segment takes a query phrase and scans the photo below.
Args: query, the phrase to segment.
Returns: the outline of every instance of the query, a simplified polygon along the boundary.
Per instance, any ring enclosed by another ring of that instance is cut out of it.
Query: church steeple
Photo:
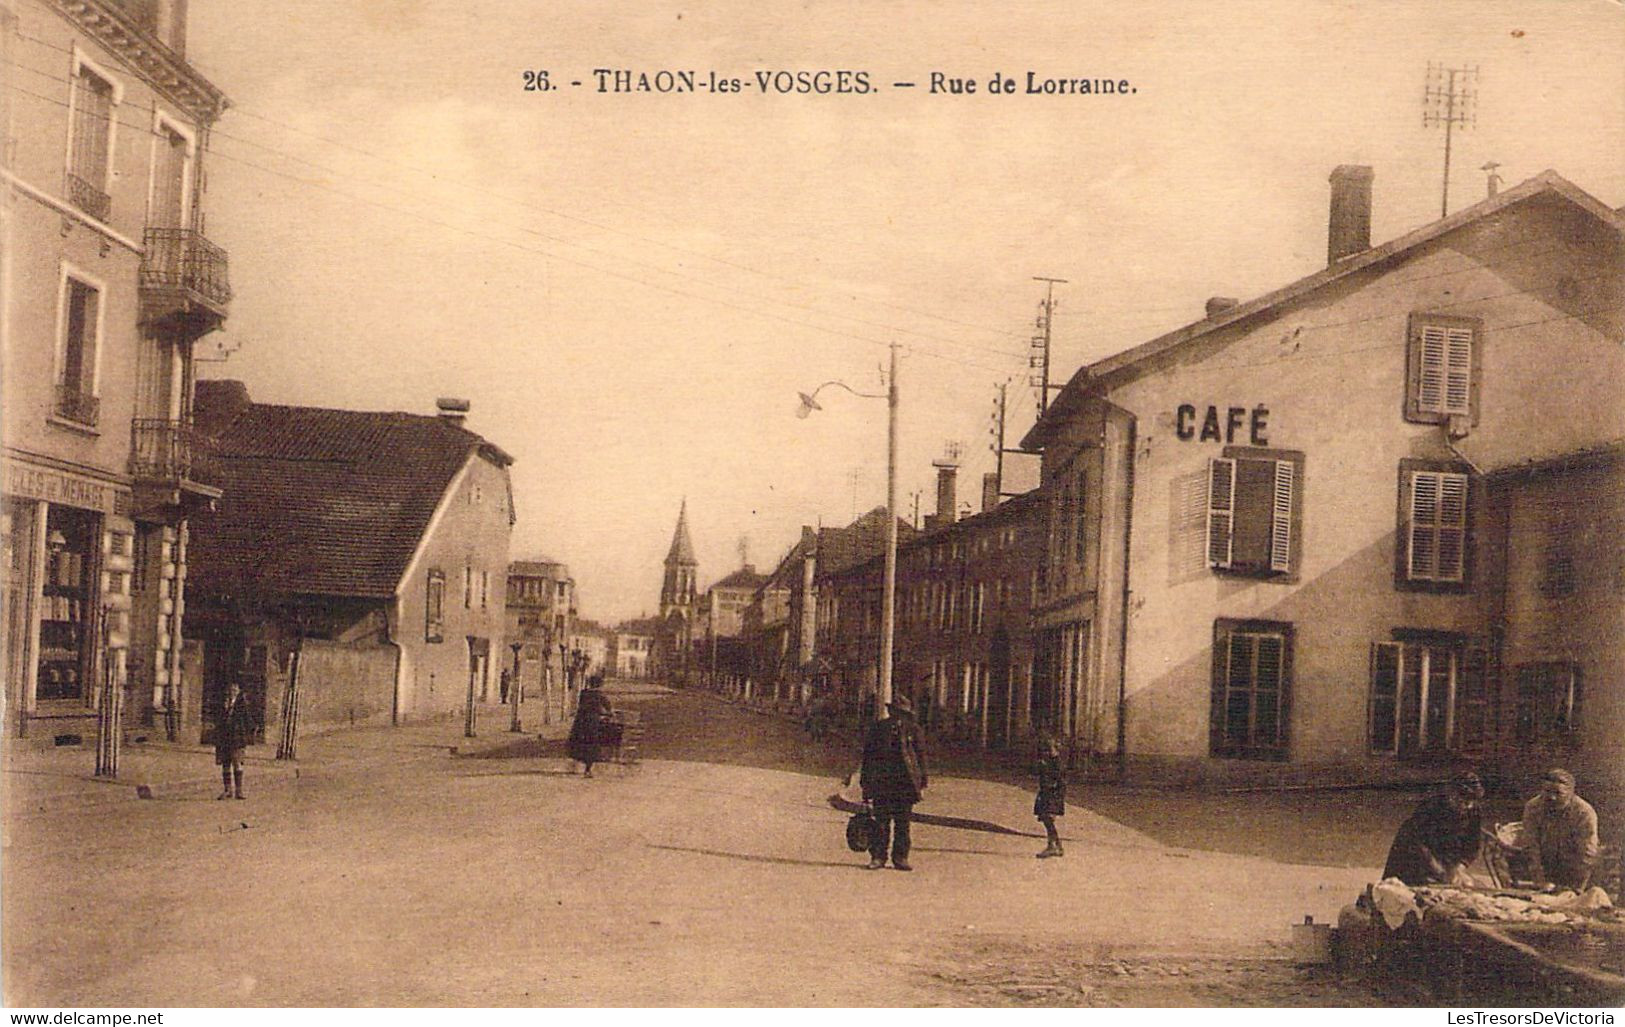
[[[663,619],[673,612],[679,612],[686,621],[691,616],[695,600],[697,580],[697,564],[687,524],[685,498],[682,503],[672,542],[664,562],[664,571],[660,602],[660,615]]]

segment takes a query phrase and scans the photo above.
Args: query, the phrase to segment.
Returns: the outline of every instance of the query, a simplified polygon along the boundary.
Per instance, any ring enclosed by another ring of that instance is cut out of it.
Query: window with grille
[[[1406,419],[1414,422],[1441,423],[1454,418],[1465,425],[1476,421],[1481,324],[1473,319],[1420,314],[1410,317],[1407,369]]]
[[[1387,641],[1372,644],[1369,710],[1369,741],[1371,752],[1403,756],[1477,750],[1491,740],[1493,727],[1487,650],[1460,639],[1438,639],[1430,641]]]
[[[102,298],[100,289],[88,282],[69,275],[64,279],[63,296],[62,331],[56,379],[55,415],[83,425],[94,425],[98,422],[97,374]]]
[[[1542,662],[1519,665],[1516,672],[1517,700],[1515,736],[1521,742],[1546,742],[1567,740],[1577,728],[1580,709],[1580,678],[1577,665],[1566,662]]]
[[[1207,566],[1224,572],[1263,577],[1293,577],[1299,564],[1304,455],[1295,452],[1234,447],[1226,449],[1223,457],[1209,460],[1207,527]]]
[[[1448,590],[1464,590],[1470,581],[1472,483],[1468,468],[1462,465],[1438,464],[1420,461],[1401,461],[1401,523],[1398,530],[1397,569],[1400,586]]]
[[[1283,759],[1287,756],[1291,682],[1293,627],[1285,622],[1219,620],[1215,621],[1210,719],[1210,753],[1220,757],[1267,759]]]
[[[66,183],[69,201],[89,215],[104,221],[110,216],[109,178],[113,117],[118,91],[110,79],[82,62],[76,68],[71,100],[69,164]]]

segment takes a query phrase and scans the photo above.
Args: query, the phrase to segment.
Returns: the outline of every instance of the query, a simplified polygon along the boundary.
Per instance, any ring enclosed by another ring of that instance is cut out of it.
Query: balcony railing
[[[111,212],[111,198],[109,194],[74,174],[68,173],[66,177],[66,186],[69,202],[91,216],[103,222],[107,221]]]
[[[222,316],[231,296],[226,252],[192,229],[168,228],[148,228],[144,235],[140,284],[150,307],[158,307],[164,314],[175,301],[183,304],[200,303]]]
[[[93,427],[97,424],[99,417],[99,398],[83,391],[76,385],[58,384],[56,388],[55,414],[61,418],[84,426]]]
[[[130,472],[137,480],[178,483],[184,480],[207,481],[214,476],[209,471],[209,449],[205,438],[188,425],[174,420],[137,418],[133,420],[130,462]]]

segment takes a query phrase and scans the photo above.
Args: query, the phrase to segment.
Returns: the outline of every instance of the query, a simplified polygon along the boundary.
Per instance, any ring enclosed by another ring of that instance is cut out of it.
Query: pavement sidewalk
[[[0,769],[0,797],[8,814],[34,815],[90,806],[218,789],[221,779],[212,746],[162,740],[126,743],[121,750],[117,778],[95,777],[96,747],[94,737],[77,746],[39,746],[7,737]],[[522,733],[512,733],[509,707],[489,704],[478,709],[476,738],[465,738],[462,714],[396,726],[359,726],[316,729],[298,739],[297,760],[277,760],[274,733],[268,732],[268,744],[250,747],[243,763],[250,790],[298,776],[302,770],[345,767],[426,756],[437,751],[448,756],[467,756],[505,747],[524,737],[563,738],[568,734],[569,722],[541,725],[539,709],[526,710]]]

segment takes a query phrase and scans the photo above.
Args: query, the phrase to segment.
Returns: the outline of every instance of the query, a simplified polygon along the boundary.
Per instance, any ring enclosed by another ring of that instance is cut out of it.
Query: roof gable
[[[250,588],[263,593],[336,595],[381,598],[393,595],[448,487],[469,462],[479,457],[504,468],[509,458],[477,435],[438,417],[245,403],[228,420],[210,422],[206,408],[213,390],[199,389],[200,423],[214,423],[211,453],[223,492],[218,511],[191,520],[191,584],[200,590],[227,592]]]
[[[1152,360],[1208,337],[1216,331],[1256,317],[1277,315],[1285,306],[1365,271],[1402,258],[1452,232],[1538,197],[1554,197],[1571,204],[1618,236],[1625,237],[1625,219],[1553,170],[1547,170],[1511,189],[1375,247],[1353,255],[1280,288],[1080,368],[1051,403],[1047,412],[1021,442],[1024,449],[1042,448],[1057,424],[1074,413],[1084,397],[1140,370]]]

